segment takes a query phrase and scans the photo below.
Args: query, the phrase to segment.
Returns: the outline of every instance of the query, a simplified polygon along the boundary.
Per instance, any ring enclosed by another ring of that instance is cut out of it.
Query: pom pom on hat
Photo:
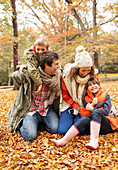
[[[92,59],[90,55],[81,44],[80,47],[79,45],[76,49],[76,53],[77,51],[75,58],[75,64],[78,68],[85,67],[92,67],[93,64]]]
[[[80,45],[76,48],[76,52],[79,53],[86,50],[85,49],[82,45]]]

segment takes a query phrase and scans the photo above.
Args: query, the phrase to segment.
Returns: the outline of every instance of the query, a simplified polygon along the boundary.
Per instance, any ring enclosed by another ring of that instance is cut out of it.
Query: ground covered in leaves
[[[91,169],[100,170],[98,169],[107,170],[114,170],[118,169],[118,131],[112,134],[105,135],[101,135],[99,139],[100,149],[92,151],[85,148],[85,144],[90,140],[90,136],[78,136],[76,137],[64,147],[56,147],[51,143],[50,139],[56,137],[54,138],[59,138],[63,137],[57,134],[53,136],[47,132],[39,132],[37,139],[32,142],[25,141],[21,136],[19,132],[15,132],[14,134],[8,132],[9,127],[7,119],[7,113],[13,103],[14,98],[17,94],[17,91],[7,90],[1,90],[0,93],[0,170],[10,170],[14,169],[25,170],[31,169],[35,170],[40,169],[49,170],[47,169],[54,170],[58,169],[69,170],[87,170]],[[118,81],[114,81],[112,82],[102,82],[101,84],[104,90],[108,92],[111,96],[112,102],[116,107],[118,111]]]

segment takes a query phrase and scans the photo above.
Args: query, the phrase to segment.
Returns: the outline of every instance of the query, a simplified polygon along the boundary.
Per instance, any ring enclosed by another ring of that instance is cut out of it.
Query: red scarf
[[[36,54],[36,49],[34,44],[29,50],[34,51]]]

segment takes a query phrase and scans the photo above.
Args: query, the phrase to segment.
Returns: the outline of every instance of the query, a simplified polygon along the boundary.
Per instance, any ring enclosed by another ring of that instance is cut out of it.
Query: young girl
[[[87,82],[86,86],[87,94],[85,97],[84,103],[86,108],[82,108],[80,109],[80,113],[82,117],[76,122],[74,124],[68,131],[63,138],[62,138],[58,140],[52,139],[51,141],[57,146],[63,146],[80,132],[82,128],[86,128],[86,130],[90,129],[91,138],[89,143],[85,145],[87,147],[85,148],[94,149],[98,149],[98,142],[99,134],[105,134],[113,132],[114,130],[118,128],[118,120],[117,118],[113,118],[108,115],[110,111],[111,107],[111,103],[110,96],[106,93],[102,92],[99,81],[93,78],[92,78]]]

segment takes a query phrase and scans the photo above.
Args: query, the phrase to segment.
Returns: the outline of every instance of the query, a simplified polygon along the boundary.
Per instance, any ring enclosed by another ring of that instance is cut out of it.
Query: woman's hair
[[[79,68],[75,67],[72,67],[70,73],[70,79],[71,81],[73,77],[74,78],[78,75],[79,71]],[[90,77],[93,77],[94,75],[94,68],[95,68],[94,64],[91,68],[91,70],[89,74],[90,74]]]
[[[82,101],[84,104],[84,99],[87,94],[88,87],[92,84],[96,84],[97,83],[100,87],[100,82],[95,78],[90,78],[86,84],[85,85],[85,86],[82,97]]]

